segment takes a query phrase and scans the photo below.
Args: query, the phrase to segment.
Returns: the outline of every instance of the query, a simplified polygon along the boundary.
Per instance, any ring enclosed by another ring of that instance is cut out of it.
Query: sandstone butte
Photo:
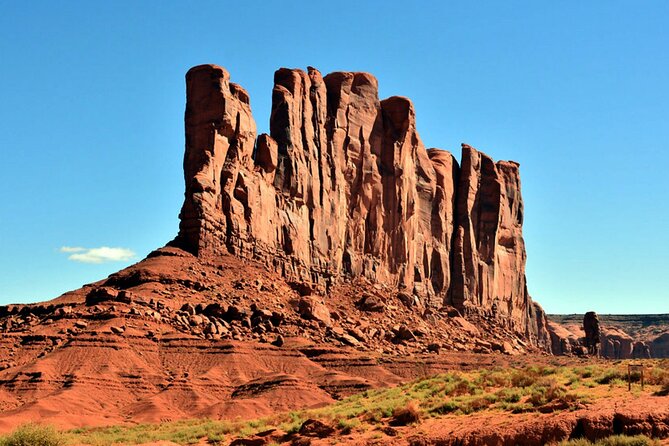
[[[460,370],[509,364],[520,353],[568,352],[574,334],[554,323],[551,333],[544,311],[528,295],[525,274],[526,253],[522,235],[523,209],[518,163],[497,161],[464,144],[460,164],[448,151],[425,148],[416,130],[415,111],[407,97],[378,98],[377,79],[366,73],[336,72],[323,77],[316,69],[276,71],[269,133],[258,136],[248,94],[220,66],[202,65],[188,71],[186,112],[185,195],[177,238],[141,261],[103,279],[43,303],[0,306],[0,433],[33,419],[70,427],[194,418],[255,418],[283,411],[328,404],[344,396],[456,368]]]
[[[547,353],[583,355],[583,318],[564,318],[565,326],[549,320],[528,294],[525,275],[526,252],[522,234],[523,210],[518,163],[497,161],[464,144],[460,164],[448,151],[425,148],[416,130],[414,106],[403,96],[379,100],[376,79],[369,74],[338,72],[323,77],[316,69],[276,71],[269,134],[257,135],[248,94],[221,67],[202,64],[187,73],[185,196],[177,238],[139,262],[98,281],[43,303],[0,306],[0,434],[28,421],[51,423],[60,428],[158,422],[190,418],[247,419],[329,404],[346,396],[448,371],[558,362]],[[539,443],[566,438],[588,425],[609,432],[622,418],[631,432],[666,432],[666,405],[658,409],[652,397],[629,401],[621,396],[611,408],[607,399],[601,407],[521,418],[473,418],[441,425],[443,418],[425,426],[434,438],[421,444],[493,444]],[[667,333],[650,342],[634,342],[620,327],[631,326],[648,341],[657,334],[642,322],[601,320],[601,352],[608,357],[644,357],[667,352]],[[408,444],[391,436],[385,444]]]
[[[187,72],[185,180],[186,188],[179,233],[173,244],[203,258],[231,254],[263,262],[289,279],[317,284],[325,293],[335,283],[360,276],[405,292],[427,309],[451,306],[466,315],[473,313],[491,314],[532,344],[548,347],[549,340],[544,312],[528,295],[525,274],[526,251],[522,235],[523,209],[518,162],[493,160],[483,153],[463,143],[461,164],[446,150],[426,149],[417,133],[414,106],[408,98],[395,96],[380,101],[376,77],[364,72],[335,72],[323,77],[318,70],[280,69],[275,73],[269,134],[258,135],[247,92],[231,80],[227,70],[215,65],[200,65]]]

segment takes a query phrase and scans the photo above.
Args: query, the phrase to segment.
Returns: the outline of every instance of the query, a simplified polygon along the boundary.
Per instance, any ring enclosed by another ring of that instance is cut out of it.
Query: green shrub
[[[538,366],[534,365],[536,366],[531,366],[526,369],[531,373],[531,374],[539,376],[546,376],[553,375],[557,373],[557,369],[552,367],[544,366]]]
[[[53,427],[36,424],[26,424],[21,426],[9,435],[0,439],[0,446],[62,446],[64,442],[60,435]]]
[[[583,379],[591,378],[593,375],[593,368],[590,366],[587,367],[574,369],[576,370],[573,370]]]
[[[622,378],[621,374],[617,371],[613,370],[608,370],[599,376],[594,379],[595,382],[602,385],[609,384],[613,381],[618,380]]]
[[[514,370],[511,376],[511,385],[514,387],[529,387],[533,385],[537,380],[539,375],[528,369],[523,370]]]
[[[657,383],[660,385],[660,389],[656,392],[656,395],[661,396],[668,396],[669,394],[669,375],[665,375],[662,380]]]
[[[523,395],[521,389],[502,389],[497,392],[497,397],[502,401],[508,403],[516,403],[521,400]]]
[[[472,394],[478,389],[475,385],[466,379],[463,378],[455,383],[449,393],[450,395],[455,396]]]
[[[431,413],[440,414],[446,414],[454,412],[458,410],[459,406],[458,402],[453,400],[449,400],[449,401],[437,406],[430,410]]]
[[[482,370],[479,374],[475,381],[479,387],[496,387],[500,388],[507,387],[511,385],[510,380],[510,376],[507,370],[495,369],[493,370]]]
[[[340,419],[337,421],[337,425],[342,432],[341,433],[345,435],[349,434],[352,430],[357,428],[361,426],[361,421],[357,418],[353,418],[351,419]]]
[[[658,442],[643,435],[632,436],[618,435],[617,436],[613,436],[600,440],[596,444],[599,446],[643,446],[654,445],[658,444]]]
[[[539,407],[551,403],[563,403],[568,404],[572,403],[578,399],[575,394],[571,394],[567,392],[566,388],[554,380],[543,380],[530,388],[531,392],[527,399],[527,403],[528,403],[535,407]]]
[[[476,412],[486,409],[496,401],[495,395],[490,395],[485,397],[475,397],[464,400],[461,403],[459,408],[462,413],[467,415]]]

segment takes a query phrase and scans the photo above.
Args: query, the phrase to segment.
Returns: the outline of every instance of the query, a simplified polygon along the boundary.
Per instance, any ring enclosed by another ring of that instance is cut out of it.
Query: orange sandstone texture
[[[518,163],[497,161],[464,144],[462,148],[462,167],[448,151],[425,148],[417,132],[414,107],[409,99],[396,96],[380,101],[377,80],[368,73],[335,72],[323,77],[318,70],[280,69],[275,73],[269,134],[257,135],[248,95],[221,66],[203,65],[192,68],[187,74],[186,151],[184,162],[186,189],[179,234],[174,243],[204,259],[229,254],[259,260],[289,279],[312,283],[324,291],[345,279],[361,276],[381,284],[393,286],[426,309],[453,306],[460,312],[491,315],[535,344],[550,345],[544,312],[528,296],[525,277],[525,249],[522,234],[523,210]]]

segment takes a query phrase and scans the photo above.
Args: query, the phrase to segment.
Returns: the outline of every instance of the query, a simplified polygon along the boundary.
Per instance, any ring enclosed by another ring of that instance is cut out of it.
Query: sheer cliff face
[[[464,144],[462,150],[462,164],[455,211],[456,219],[453,266],[454,276],[450,299],[456,307],[490,308],[494,312],[509,315],[515,320],[523,321],[530,304],[524,275],[526,256],[524,242],[522,237],[523,205],[520,189],[519,164],[503,161],[496,163],[486,155]]]
[[[377,79],[366,73],[335,72],[323,77],[315,68],[308,71],[281,69],[275,73],[269,135],[256,136],[256,126],[251,113],[248,94],[238,85],[230,82],[228,73],[218,66],[206,65],[193,68],[187,73],[186,152],[184,163],[186,191],[177,243],[201,257],[232,254],[264,262],[291,279],[311,282],[326,287],[347,277],[364,276],[418,297],[422,306],[438,308],[446,304],[467,312],[474,311],[498,317],[517,330],[536,336],[537,319],[544,314],[531,303],[525,285],[525,252],[522,234],[523,207],[517,163],[498,162],[463,144],[462,168],[448,151],[425,148],[416,130],[413,104],[405,97],[378,98]]]

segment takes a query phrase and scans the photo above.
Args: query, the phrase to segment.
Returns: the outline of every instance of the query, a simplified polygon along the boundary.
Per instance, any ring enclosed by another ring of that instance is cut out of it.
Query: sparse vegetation
[[[336,428],[342,434],[371,431],[369,436],[389,425],[410,425],[426,419],[447,416],[455,417],[478,412],[491,411],[513,413],[570,410],[586,405],[599,398],[627,392],[627,362],[620,361],[615,363],[600,363],[579,367],[537,366],[501,369],[486,369],[470,372],[455,371],[416,381],[392,388],[368,390],[323,408],[290,412],[251,421],[218,421],[202,419],[163,423],[154,425],[118,426],[103,428],[85,428],[63,433],[61,442],[57,442],[59,436],[51,429],[33,426],[23,427],[0,441],[0,446],[59,446],[63,444],[89,444],[93,446],[106,446],[114,444],[133,444],[164,440],[186,445],[205,437],[214,442],[226,442],[238,436],[244,437],[273,428],[289,433],[297,432],[306,419],[316,419]],[[669,361],[648,361],[645,372],[646,392],[650,394],[669,394]],[[655,444],[645,437],[611,437],[594,444],[599,445],[625,446]],[[20,442],[14,439],[34,437],[47,431],[52,439],[39,443]],[[570,446],[593,445],[585,440],[575,440],[564,444]]]
[[[669,396],[669,374],[666,374],[659,383],[660,389],[655,393],[659,396]]]
[[[25,424],[6,437],[0,438],[0,446],[62,446],[64,442],[62,434],[56,431],[53,427],[36,424]]]
[[[665,396],[669,395],[669,359],[664,359],[657,362],[657,366],[652,368],[649,372],[646,378],[646,382],[651,385],[656,385],[660,388],[656,391],[656,395],[661,396]]]
[[[404,426],[416,423],[420,421],[421,417],[421,411],[417,402],[415,401],[409,401],[405,407],[399,407],[394,409],[390,422],[391,425],[400,426]]]
[[[629,378],[634,383],[641,382],[641,374],[638,372],[633,372],[628,376],[627,370],[623,370],[618,368],[612,368],[604,371],[598,376],[594,379],[597,384],[610,384],[614,382],[621,383],[626,383]]]

